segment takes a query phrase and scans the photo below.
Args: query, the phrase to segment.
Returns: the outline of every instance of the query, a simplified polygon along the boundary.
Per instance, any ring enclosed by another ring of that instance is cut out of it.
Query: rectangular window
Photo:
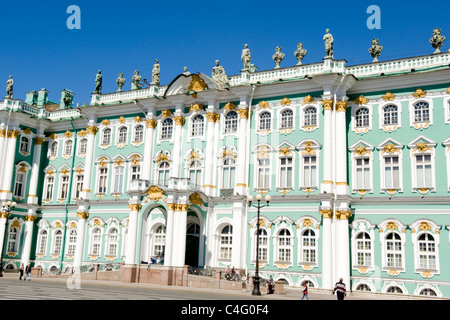
[[[258,159],[258,165],[257,184],[257,188],[269,189],[270,175],[270,160],[268,159]]]
[[[358,158],[360,159],[356,159],[356,189],[359,190],[366,190],[370,189],[370,173],[369,158]]]
[[[284,188],[291,188],[292,186],[292,175],[293,171],[292,162],[292,158],[288,157],[284,158],[280,158],[280,183],[279,187]]]
[[[53,196],[54,181],[54,177],[52,176],[48,176],[47,178],[47,182],[45,198],[47,200],[51,200]]]
[[[65,176],[61,176],[61,186],[60,199],[67,199],[68,193],[69,180],[69,176],[63,175]]]
[[[107,183],[107,168],[100,168],[99,171],[99,176],[98,189],[98,193],[106,193]]]
[[[16,174],[16,178],[14,190],[14,196],[19,197],[23,197],[25,192],[25,184],[24,186],[25,178],[25,173],[21,172],[17,172]]]
[[[388,189],[399,189],[400,187],[400,177],[399,173],[400,169],[399,164],[399,157],[397,156],[390,156],[384,158],[385,183],[385,188]]]
[[[140,165],[136,165],[131,167],[131,181],[140,179]]]
[[[76,177],[76,181],[75,198],[78,199],[79,199],[81,191],[82,191],[83,187],[84,175],[77,175]]]
[[[114,185],[113,192],[116,193],[122,193],[123,191],[124,172],[124,167],[120,166],[118,166],[114,168]]]
[[[432,187],[432,174],[431,155],[416,155],[416,169],[417,187]]]
[[[303,180],[304,178],[303,185],[305,187],[316,187],[317,185],[316,175],[317,171],[317,165],[316,156],[305,156],[303,160],[304,165],[303,170]]]

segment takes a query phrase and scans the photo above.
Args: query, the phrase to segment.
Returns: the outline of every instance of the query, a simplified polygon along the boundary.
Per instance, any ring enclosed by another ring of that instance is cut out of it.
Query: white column
[[[335,180],[336,188],[336,193],[341,195],[348,194],[347,171],[347,147],[346,114],[346,109],[348,105],[347,101],[337,101],[336,104],[336,130],[335,134],[336,138],[336,182]]]
[[[81,273],[82,261],[84,253],[85,240],[86,232],[86,225],[89,214],[88,212],[77,212],[78,221],[77,228],[77,237],[76,246],[73,265],[75,274],[76,273]]]
[[[348,220],[351,215],[350,209],[344,209],[336,211],[336,240],[336,258],[335,256],[336,263],[335,272],[336,278],[336,282],[339,278],[343,278],[343,281],[349,288],[350,284],[350,269],[349,240],[349,230]]]
[[[235,202],[233,205],[233,232],[232,255],[232,260],[231,264],[237,268],[241,269],[245,267],[247,250],[247,239],[245,236],[245,231],[247,227],[246,220],[247,222],[246,210],[245,206],[247,202]]]
[[[152,162],[153,156],[154,136],[155,130],[157,123],[157,121],[153,119],[145,119],[146,127],[146,132],[144,148],[144,153],[142,173],[142,179],[150,181],[152,184]]]
[[[215,129],[215,122],[218,115],[213,112],[207,112],[206,116],[208,120],[206,135],[207,135],[206,145],[205,160],[204,187],[204,191],[206,195],[212,196],[215,187],[215,183],[213,180],[213,173],[215,169],[214,162]]]
[[[8,146],[5,148],[6,152],[6,156],[4,165],[2,169],[3,169],[4,175],[3,173],[2,187],[0,191],[1,195],[2,195],[2,199],[8,199],[12,198],[11,188],[13,172],[14,172],[14,164],[17,138],[20,133],[21,132],[12,130],[7,132],[7,138],[5,144]]]
[[[138,220],[139,212],[141,208],[141,205],[136,203],[132,203],[129,205],[130,211],[128,229],[128,239],[126,255],[125,264],[132,265],[136,264],[136,251],[138,224]]]
[[[172,172],[171,176],[175,178],[181,178],[181,172],[182,154],[181,156],[182,148],[182,129],[185,122],[185,118],[181,116],[174,116],[173,118],[175,126],[174,131],[174,143],[172,159],[173,159]]]
[[[35,210],[34,209],[30,209],[27,216],[25,216],[25,224],[24,237],[22,250],[22,254],[21,263],[22,263],[26,266],[29,262],[30,261],[31,247],[33,236],[34,222],[36,218]]]
[[[5,145],[6,139],[6,129],[2,129],[4,128],[0,129],[0,187],[4,172],[3,168],[3,160],[4,160],[6,144]]]
[[[29,191],[27,203],[30,204],[37,204],[38,200],[37,194],[37,188],[40,168],[40,164],[42,144],[45,138],[43,137],[36,137],[34,140],[34,147],[33,158],[29,188]]]
[[[98,130],[97,126],[89,126],[86,128],[87,138],[87,147],[85,161],[84,175],[83,184],[83,189],[81,193],[81,198],[86,199],[90,199],[92,191],[91,188],[92,172],[93,168],[95,140],[95,137]]]
[[[333,281],[332,256],[332,209],[323,209],[319,211],[323,218],[322,241],[322,288],[325,289],[332,290],[334,286]]]
[[[187,209],[189,205],[185,204],[175,204],[174,217],[174,229],[172,261],[172,266],[185,266],[186,242],[186,238],[187,216]]]
[[[246,178],[245,173],[246,175],[247,149],[247,121],[249,113],[244,105],[244,109],[238,109],[237,111],[240,116],[239,130],[238,153],[237,161],[236,178],[236,182],[235,191],[241,195],[245,195],[247,186],[246,183]]]
[[[172,202],[167,204],[168,208],[167,212],[166,229],[166,239],[165,248],[164,265],[167,266],[171,266],[172,264],[173,245],[174,229],[174,212],[175,206]]]
[[[321,184],[321,193],[325,192],[332,193],[333,184],[332,171],[332,134],[332,113],[333,101],[329,99],[323,99],[322,103],[324,110],[324,131],[323,154],[323,180]]]

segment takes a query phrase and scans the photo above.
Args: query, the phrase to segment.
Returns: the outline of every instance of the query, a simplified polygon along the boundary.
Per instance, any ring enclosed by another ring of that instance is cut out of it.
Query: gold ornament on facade
[[[78,133],[79,136],[84,137],[88,134],[87,133],[86,130],[82,129],[84,130],[80,130]]]
[[[157,158],[156,161],[158,163],[162,161],[168,161],[170,164],[170,161],[166,154],[162,153],[160,153]]]
[[[395,99],[395,94],[392,94],[392,93],[388,91],[387,93],[386,91],[386,94],[382,96],[382,99],[386,101],[391,101]]]
[[[427,222],[423,221],[425,222],[421,222],[418,228],[419,230],[426,231],[431,230],[431,225]]]
[[[123,124],[124,122],[125,124],[126,120],[123,116],[120,116],[118,120],[118,122]]]
[[[360,105],[366,104],[370,101],[369,99],[364,97],[364,96],[361,95],[353,101],[355,104]]]
[[[146,191],[147,197],[155,202],[159,201],[159,200],[164,198],[164,196],[165,192],[157,186],[153,185],[154,186],[150,186],[148,190]]]
[[[94,135],[96,135],[97,131],[98,133],[98,128],[95,126],[88,126],[86,129],[87,134]]]
[[[67,130],[64,134],[64,137],[67,138],[72,138],[73,137],[73,133],[71,131]]]
[[[427,93],[427,91],[423,91],[422,89],[418,88],[413,94],[414,97],[417,98],[422,98],[426,97]]]
[[[185,122],[185,118],[182,116],[175,116],[173,119],[176,125],[184,126]]]
[[[301,153],[304,154],[314,154],[316,153],[314,149],[311,147],[315,144],[313,142],[309,141],[304,144],[305,146],[305,151]]]
[[[446,91],[447,94],[450,94],[450,86]]]
[[[353,153],[353,154],[357,155],[362,156],[366,154],[370,154],[370,151],[367,150],[366,147],[362,146],[358,146],[360,147],[357,147]]]
[[[63,169],[60,171],[62,175],[68,175],[69,174],[69,170],[67,169]]]
[[[270,109],[271,108],[268,102],[266,101],[262,101],[258,103],[258,108],[257,110],[268,108]]]
[[[248,119],[249,117],[249,110],[247,109],[240,109],[236,110],[238,114],[239,114],[241,119]]]
[[[46,172],[46,174],[50,176],[54,174],[54,173],[55,172],[50,169],[49,168]]]
[[[138,165],[139,163],[139,159],[138,161],[139,155],[135,154],[135,156],[134,154],[131,162],[132,165]]]
[[[400,150],[393,145],[395,144],[388,144],[383,147],[383,153],[387,153],[392,154]]]
[[[265,146],[260,146],[258,150],[257,158],[259,159],[264,158],[269,158],[270,156],[267,151],[269,149]]]
[[[291,104],[291,100],[286,97],[284,97],[280,102],[280,104],[284,106],[289,105]]]
[[[76,169],[76,173],[79,174],[81,174],[85,171],[83,169],[79,167],[79,168]]]
[[[232,151],[228,149],[224,149],[224,151],[222,153],[222,159],[224,159],[226,157],[233,157],[231,158],[236,159],[236,157]]]
[[[53,133],[49,135],[50,138],[54,140],[55,140],[59,137],[58,136],[56,133]]]
[[[189,112],[199,112],[201,110],[205,110],[204,106],[203,104],[199,104],[195,103],[196,104],[191,104],[190,109],[189,107]]]
[[[23,133],[27,135],[30,135],[32,133],[30,128],[27,128],[23,130]]]
[[[336,104],[336,111],[341,112],[345,112],[348,106],[348,102],[346,101],[337,101]]]
[[[281,147],[279,150],[279,154],[284,155],[284,156],[291,155],[292,153],[289,147]]]
[[[130,212],[137,211],[139,212],[141,208],[141,204],[131,204],[128,206],[130,210]]]
[[[336,210],[336,215],[337,219],[342,220],[348,220],[352,215],[351,211],[347,210],[338,210],[337,212]]]
[[[20,166],[21,166],[18,171],[19,172],[26,173],[26,165],[23,163],[21,163]]]
[[[157,125],[157,121],[153,119],[147,119],[144,121],[146,124],[147,128],[150,128],[155,129]]]
[[[4,138],[6,135],[6,129],[0,129],[0,137]]]
[[[21,131],[8,131],[7,134],[7,138],[12,138],[16,139],[19,136],[20,132]]]
[[[310,95],[306,96],[303,100],[303,105],[308,104],[310,104],[314,102],[315,100],[315,98]]]
[[[164,118],[171,117],[172,113],[172,111],[168,109],[164,109],[166,110],[162,110],[161,115]]]
[[[321,101],[322,107],[323,105],[324,110],[333,110],[333,108],[334,100],[330,99],[325,99]]]
[[[395,229],[399,229],[397,224],[394,222],[391,221],[387,223],[386,228],[392,231],[397,230]]]
[[[424,152],[431,149],[427,146],[427,144],[423,142],[420,142],[416,144],[416,148],[413,151],[413,152],[417,151],[422,152]]]
[[[189,200],[192,205],[203,205],[203,201],[199,193],[197,191],[189,196]]]
[[[312,221],[309,219],[304,219],[303,224],[304,227],[308,228],[312,225],[313,225]]]
[[[423,271],[421,274],[422,277],[426,278],[430,278],[434,275],[429,271]]]
[[[232,110],[233,110],[237,108],[236,104],[233,103],[233,102],[229,102],[222,108],[229,111]]]
[[[197,74],[192,74],[192,79],[190,83],[189,82],[188,92],[193,91],[197,92],[202,91],[206,89],[208,89],[208,87],[204,80]]]
[[[10,214],[9,212],[1,211],[0,212],[0,218],[5,218],[5,219],[9,218]]]
[[[123,159],[119,158],[115,160],[114,165],[117,166],[123,165],[124,163]]]
[[[105,161],[108,159],[106,157],[102,157],[100,160],[100,167],[106,167],[107,165]]]
[[[190,161],[194,159],[196,159],[201,160],[200,155],[196,152],[193,150],[192,149],[188,156],[187,159],[188,157],[188,161]]]
[[[134,119],[135,123],[140,123],[142,120],[143,119],[139,116],[136,116]]]
[[[103,121],[101,122],[103,126],[109,126],[110,125],[110,121],[107,119],[103,119],[105,120],[101,120]]]

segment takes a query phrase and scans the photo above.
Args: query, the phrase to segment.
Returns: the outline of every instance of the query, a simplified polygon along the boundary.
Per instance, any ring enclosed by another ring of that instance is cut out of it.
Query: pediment
[[[164,95],[168,96],[180,94],[194,94],[201,91],[207,90],[211,88],[216,88],[211,78],[202,73],[198,73],[194,74],[187,75],[183,74],[178,75],[168,86],[166,90]]]

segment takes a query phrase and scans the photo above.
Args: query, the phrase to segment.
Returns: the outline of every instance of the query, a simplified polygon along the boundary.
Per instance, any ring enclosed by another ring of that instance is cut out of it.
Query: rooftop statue
[[[372,62],[379,62],[378,57],[380,56],[382,49],[383,51],[383,45],[382,47],[379,43],[379,40],[373,37],[371,49],[370,47],[368,51],[374,59]]]
[[[294,54],[298,61],[297,65],[302,65],[302,61],[305,56],[306,56],[307,52],[307,50],[303,48],[303,44],[300,42],[299,41],[297,48],[297,49],[294,53]]]
[[[122,88],[126,81],[125,77],[124,79],[123,76],[124,74],[123,73],[119,73],[119,75],[117,79],[116,80],[117,86],[118,84],[118,88],[117,92],[123,91],[122,90]]]
[[[275,69],[276,69],[280,68],[280,64],[284,58],[285,56],[285,54],[283,53],[281,53],[281,48],[277,46],[276,48],[276,52],[275,53],[272,57],[274,61],[276,64]]]
[[[436,49],[435,50],[434,54],[441,53],[440,48],[445,40],[446,37],[442,35],[441,30],[440,28],[434,28],[432,38],[429,39],[430,44]]]
[[[67,91],[65,91],[63,99],[64,104],[65,108],[69,108],[70,104],[72,100],[72,95]]]
[[[223,67],[219,65],[219,60],[215,60],[216,65],[212,70],[212,78],[218,90],[224,90],[228,88],[229,86],[229,81],[227,76]]]
[[[241,54],[241,61],[242,61],[244,66],[243,70],[250,71],[251,69],[251,54],[247,44],[245,44]]]
[[[183,75],[188,76],[191,74],[188,70],[187,66],[186,68],[185,66],[184,69]]]
[[[326,29],[326,33],[323,38],[323,39],[325,43],[326,58],[330,58],[334,59],[333,53],[333,49],[334,41],[333,37],[331,33],[329,33],[329,29]]]
[[[11,99],[13,99],[13,86],[14,82],[12,78],[12,75],[10,75],[9,78],[6,83],[6,91],[7,95],[6,98]]]
[[[153,68],[152,71],[152,80],[151,84],[153,84],[159,86],[160,84],[160,66],[158,62],[158,59],[155,59],[155,63]]]
[[[132,79],[132,90],[141,89],[142,87],[141,80],[141,76],[139,75],[139,71],[135,70]]]
[[[96,86],[95,89],[93,93],[96,94],[101,94],[102,84],[102,79],[101,70],[99,70],[96,76],[95,82]]]

